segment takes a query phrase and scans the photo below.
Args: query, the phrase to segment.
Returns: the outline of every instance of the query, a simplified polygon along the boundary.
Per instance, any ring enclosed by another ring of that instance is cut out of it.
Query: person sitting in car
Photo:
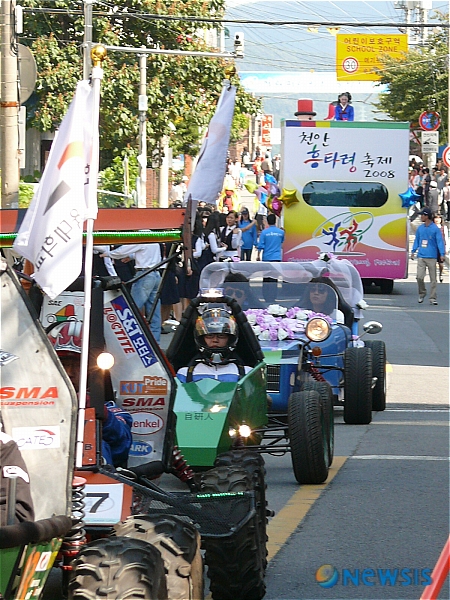
[[[132,418],[130,414],[117,406],[114,401],[107,401],[104,407],[104,418],[102,426],[102,456],[106,463],[115,467],[126,467],[132,440],[131,428],[132,424]],[[77,321],[66,322],[51,340],[62,364],[76,392],[79,393],[81,346],[81,322]],[[89,394],[87,399],[89,404]]]
[[[235,318],[225,309],[221,307],[206,308],[196,321],[194,331],[194,339],[198,350],[197,354],[188,366],[180,368],[177,372],[177,378],[183,383],[193,382],[206,378],[214,379],[223,382],[236,382],[252,369],[248,366],[245,366],[240,358],[235,352],[236,345],[238,341],[238,328]]]

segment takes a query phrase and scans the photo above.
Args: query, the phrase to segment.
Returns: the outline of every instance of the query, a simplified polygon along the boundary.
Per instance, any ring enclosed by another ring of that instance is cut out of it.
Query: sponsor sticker
[[[40,450],[58,448],[60,447],[60,426],[42,426],[40,427],[24,427],[12,428],[12,437],[17,444],[20,450]]]
[[[55,404],[54,399],[58,399],[58,391],[57,387],[43,388],[39,386],[31,387],[25,387],[17,388],[12,386],[0,387],[0,406],[11,406],[26,407],[30,406],[34,407],[41,406],[54,406]]]
[[[149,343],[133,313],[125,300],[124,296],[119,296],[110,302],[112,309],[108,307],[104,309],[106,320],[111,328],[123,350],[126,355],[137,353],[143,365],[148,367],[157,362],[155,355]]]
[[[133,420],[131,432],[135,435],[145,436],[153,434],[161,430],[164,426],[164,422],[162,418],[158,415],[151,412],[141,411],[143,412],[136,412],[131,415]]]
[[[152,453],[153,449],[151,445],[143,440],[137,440],[132,443],[130,450],[129,455],[135,457],[143,457],[148,455]]]
[[[150,396],[157,395],[163,395],[167,394],[168,383],[165,378],[156,376],[144,376],[143,380],[139,381],[120,381],[120,395],[146,395]]]

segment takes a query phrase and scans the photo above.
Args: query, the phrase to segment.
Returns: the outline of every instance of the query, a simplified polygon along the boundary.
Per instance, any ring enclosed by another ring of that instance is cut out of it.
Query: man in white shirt
[[[161,262],[161,253],[159,244],[154,243],[150,244],[133,244],[123,245],[113,250],[109,250],[101,254],[102,257],[108,256],[115,259],[119,259],[127,257],[134,258],[135,262],[135,269],[137,273],[141,272],[153,267]],[[148,317],[155,302],[161,277],[159,271],[157,270],[149,273],[142,277],[132,285],[131,294],[139,310]],[[161,334],[161,308],[159,299],[150,324],[150,328],[156,341],[159,342]]]
[[[234,353],[238,339],[238,328],[234,317],[223,308],[215,307],[206,310],[198,317],[195,325],[194,336],[199,353],[194,359],[189,366],[180,368],[177,373],[177,378],[183,383],[195,382],[205,378],[214,379],[223,382],[235,382],[251,370],[251,367],[244,366],[238,357]]]

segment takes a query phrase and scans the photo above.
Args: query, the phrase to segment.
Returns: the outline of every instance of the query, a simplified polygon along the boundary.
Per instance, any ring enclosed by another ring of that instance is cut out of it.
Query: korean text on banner
[[[226,160],[235,103],[236,90],[235,86],[224,86],[214,115],[210,122],[209,127],[201,148],[196,168],[189,183],[185,198],[192,197],[194,211],[198,201],[204,201],[208,203],[215,203],[219,194],[222,190],[226,166]]]
[[[50,298],[54,298],[71,284],[79,276],[82,266],[82,247],[83,223],[86,218],[95,218],[97,214],[96,194],[90,193],[89,188],[97,185],[98,160],[93,154],[98,151],[98,126],[94,132],[93,121],[94,91],[86,80],[78,83],[75,96],[61,124],[58,135],[53,143],[41,181],[24,218],[13,247],[19,253],[34,264],[36,281]]]

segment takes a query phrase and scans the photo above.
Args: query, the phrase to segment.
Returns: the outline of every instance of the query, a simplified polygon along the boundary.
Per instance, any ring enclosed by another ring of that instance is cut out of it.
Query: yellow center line
[[[328,478],[324,484],[316,485],[302,485],[298,491],[294,493],[285,505],[279,512],[269,523],[267,528],[267,532],[269,539],[267,546],[268,554],[268,561],[272,560],[304,518],[312,506],[331,482],[337,473],[344,464],[348,457],[344,456],[334,457],[332,465],[330,468]]]
[[[387,360],[386,365],[386,372],[393,372],[393,369],[392,364],[390,364]]]

